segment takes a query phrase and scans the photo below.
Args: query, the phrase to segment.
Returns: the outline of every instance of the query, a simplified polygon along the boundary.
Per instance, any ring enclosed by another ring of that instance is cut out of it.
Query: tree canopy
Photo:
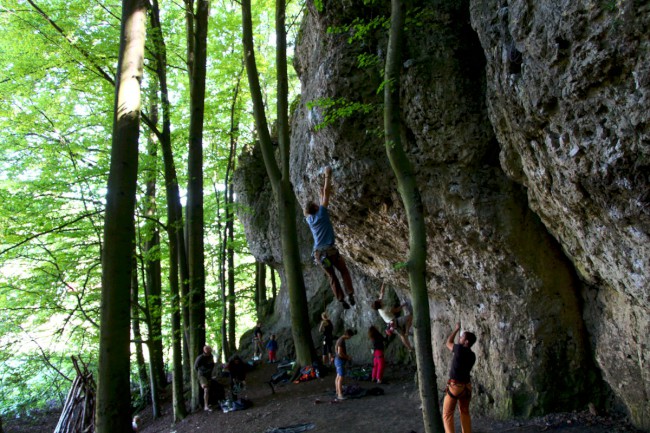
[[[120,4],[99,1],[7,0],[0,5],[0,158],[0,358],[0,415],[62,402],[74,374],[69,355],[76,355],[96,369],[98,344],[105,200],[110,159],[115,79],[120,39]],[[237,2],[212,1],[209,15],[203,147],[206,295],[206,340],[217,346],[221,343],[221,319],[224,307],[219,280],[226,214],[224,181],[230,162],[232,129],[236,126],[240,149],[255,141],[250,98],[242,70],[241,11]],[[169,104],[170,138],[182,202],[186,191],[190,108],[190,85],[187,52],[186,5],[180,2],[161,2],[160,30],[147,29],[142,90],[142,113],[135,215],[135,267],[138,285],[145,286],[145,264],[160,259],[163,285],[167,285],[170,270],[165,193],[157,193],[154,208],[146,204],[146,180],[155,177],[162,192],[164,183],[162,153],[147,153],[147,138],[161,133],[160,121],[153,122],[152,107],[159,105],[153,44],[164,40]],[[265,103],[275,113],[274,2],[256,2],[253,11],[258,64]],[[228,244],[235,251],[234,278],[238,301],[238,335],[251,325],[255,311],[255,262],[248,253],[241,226],[235,221],[233,237]],[[170,293],[163,289],[161,319],[166,361],[170,360]],[[288,32],[295,36],[301,4],[289,4]],[[160,229],[161,243],[151,250],[143,247],[154,226]],[[147,317],[145,291],[140,289],[136,311],[144,321]],[[233,97],[238,89],[237,124],[232,124]],[[290,69],[290,95],[296,95],[296,74]],[[143,340],[150,338],[145,329]]]

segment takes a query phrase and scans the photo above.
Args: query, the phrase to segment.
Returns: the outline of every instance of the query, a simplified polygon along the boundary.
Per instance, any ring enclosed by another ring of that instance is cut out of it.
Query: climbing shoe
[[[340,301],[343,308],[345,309],[349,309],[350,307],[350,306],[346,301],[342,300],[343,301]]]
[[[349,304],[352,306],[354,306],[356,303],[355,299],[353,294],[349,294],[348,297]]]

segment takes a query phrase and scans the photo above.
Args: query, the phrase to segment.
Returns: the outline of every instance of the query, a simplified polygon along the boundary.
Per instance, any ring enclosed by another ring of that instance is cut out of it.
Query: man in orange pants
[[[460,323],[458,323],[455,329],[449,336],[446,342],[446,346],[453,354],[448,383],[446,389],[446,393],[443,406],[443,420],[445,433],[455,433],[454,414],[457,403],[459,407],[462,433],[472,433],[469,409],[469,405],[471,398],[471,393],[470,372],[475,363],[476,357],[474,353],[470,348],[476,341],[476,336],[470,332],[465,332],[461,334],[458,344],[454,344],[455,338],[460,329]]]

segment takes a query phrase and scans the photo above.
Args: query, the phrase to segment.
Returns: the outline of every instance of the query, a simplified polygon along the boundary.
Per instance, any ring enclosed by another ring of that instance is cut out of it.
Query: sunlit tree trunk
[[[203,228],[204,224],[203,205],[203,131],[208,21],[209,9],[209,2],[205,0],[198,0],[195,15],[193,65],[190,83],[190,115],[188,167],[187,216],[187,241],[188,261],[190,272],[190,295],[189,299],[190,311],[190,357],[194,358],[200,354],[205,343],[205,276]],[[192,410],[199,409],[199,395],[200,389],[196,370],[191,368],[192,377],[191,382],[192,395],[191,404]]]
[[[386,61],[384,89],[384,111],[385,143],[389,161],[398,181],[398,189],[405,207],[409,229],[409,255],[407,266],[412,297],[413,313],[413,325],[415,342],[419,392],[422,403],[422,414],[426,433],[444,432],[437,400],[437,384],[431,340],[431,329],[426,278],[426,234],[424,218],[424,209],[420,193],[411,164],[403,148],[402,141],[402,128],[400,104],[400,79],[401,57],[404,27],[404,12],[401,0],[391,0],[391,23]]]
[[[130,295],[133,245],[135,236],[134,219],[135,197],[137,180],[139,125],[141,106],[140,98],[146,28],[146,3],[142,0],[122,0],[120,47],[117,70],[110,168],[107,191],[104,232],[104,248],[102,256],[102,282],[98,382],[95,423],[97,433],[128,432],[131,428],[130,398],[124,398],[130,395]]]
[[[250,0],[242,0],[243,39],[245,62],[249,83],[256,127],[265,165],[274,194],[278,209],[283,261],[289,293],[293,341],[296,353],[296,361],[299,366],[312,364],[317,358],[311,335],[308,313],[308,308],[299,249],[299,242],[296,221],[296,198],[290,181],[289,164],[289,145],[287,64],[286,55],[285,1],[276,0],[276,61],[278,80],[278,123],[280,158],[281,167],[278,167],[269,131],[260,87],[253,42],[251,8]]]

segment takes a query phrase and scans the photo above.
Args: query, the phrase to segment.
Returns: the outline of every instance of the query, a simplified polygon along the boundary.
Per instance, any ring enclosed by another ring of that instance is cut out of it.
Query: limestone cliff
[[[648,22],[650,15],[647,1],[583,1],[575,2],[478,0],[451,2],[431,1],[413,7],[403,54],[402,96],[405,145],[416,170],[425,205],[428,234],[428,277],[434,353],[440,387],[444,383],[450,357],[442,343],[456,321],[477,332],[474,405],[487,414],[508,417],[585,407],[589,401],[604,405],[608,396],[628,411],[636,425],[650,430],[650,396],[648,288],[650,255],[648,90],[650,85]],[[373,7],[354,0],[330,0],[319,10],[310,2],[297,46],[295,66],[302,83],[301,100],[292,120],[292,180],[300,203],[317,196],[323,165],[333,166],[335,188],[330,208],[338,244],[353,271],[360,306],[342,313],[333,303],[327,307],[335,316],[339,328],[351,326],[363,330],[377,319],[368,306],[383,279],[402,297],[408,297],[407,273],[394,266],[407,258],[407,229],[402,206],[386,156],[382,136],[381,98],[377,96],[386,41],[382,26],[355,26],[358,17],[388,18],[388,3]],[[244,158],[237,175],[238,199],[254,210],[244,217],[252,252],[277,267],[281,263],[273,206],[260,161],[254,153]],[[323,277],[309,262],[310,234],[302,222],[306,279],[314,317],[332,300]],[[340,118],[325,102],[356,102],[360,108]],[[287,302],[276,305],[276,326],[280,327]],[[365,350],[365,337],[356,340],[359,353]]]

